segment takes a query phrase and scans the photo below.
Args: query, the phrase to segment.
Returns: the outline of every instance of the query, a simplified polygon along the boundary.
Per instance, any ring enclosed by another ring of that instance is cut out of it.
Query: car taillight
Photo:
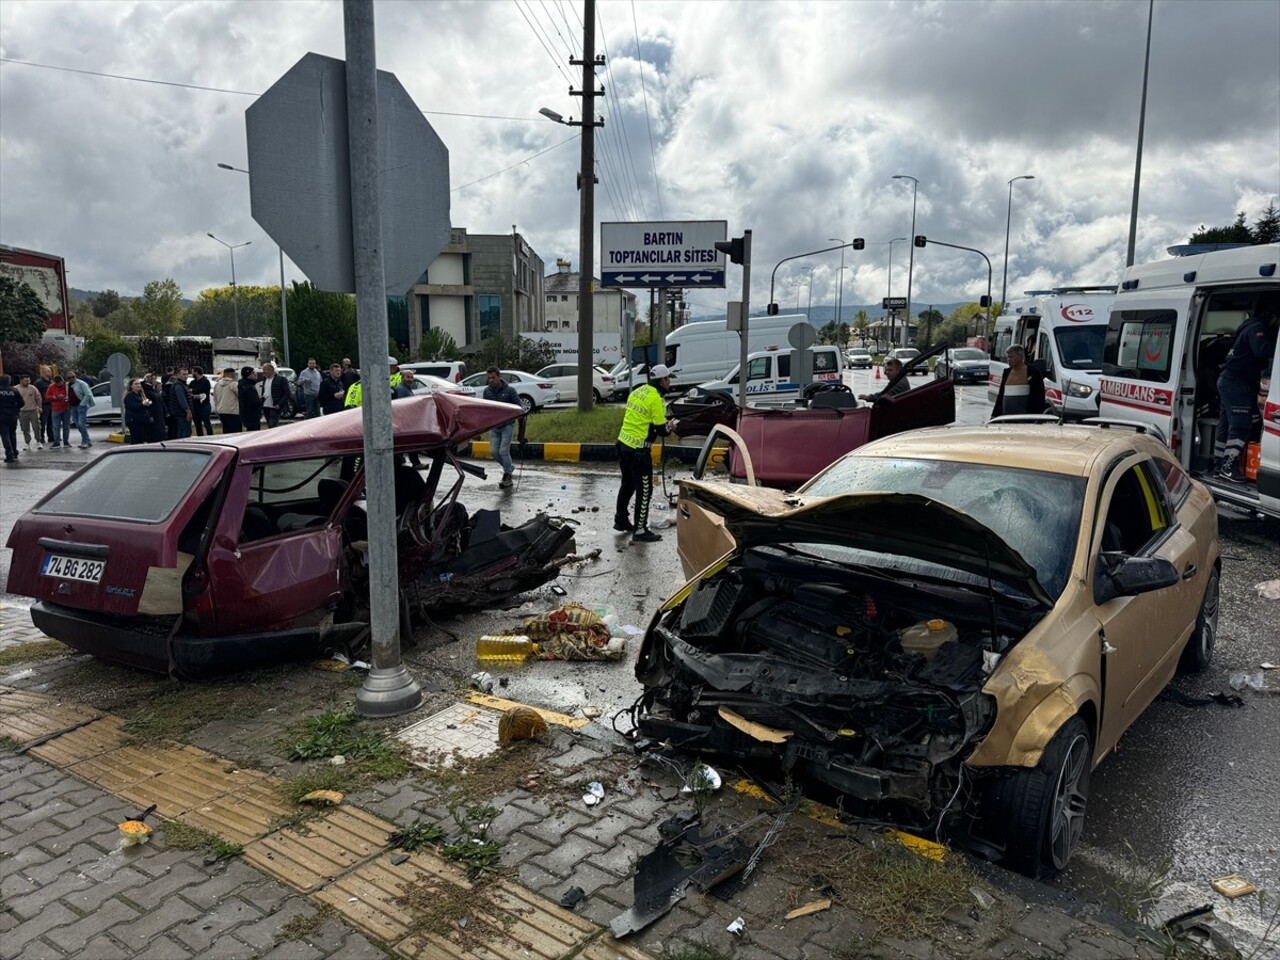
[[[541,389],[554,389],[554,384],[550,383],[539,383],[535,385]]]
[[[602,375],[601,380],[603,382],[610,383],[614,382],[614,377],[606,375]]]
[[[455,374],[454,381],[456,383],[461,383],[462,377],[461,372]]]

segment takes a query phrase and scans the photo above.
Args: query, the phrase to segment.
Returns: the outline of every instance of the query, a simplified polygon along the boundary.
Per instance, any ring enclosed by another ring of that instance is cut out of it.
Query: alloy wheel
[[[1064,869],[1082,832],[1087,801],[1089,770],[1089,740],[1084,734],[1076,734],[1068,748],[1055,784],[1050,825],[1050,853],[1055,870]]]

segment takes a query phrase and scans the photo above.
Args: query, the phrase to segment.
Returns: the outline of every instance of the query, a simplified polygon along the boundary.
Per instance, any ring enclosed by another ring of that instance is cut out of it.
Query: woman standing
[[[46,391],[45,399],[50,408],[51,414],[52,436],[51,448],[58,448],[64,445],[69,446],[70,426],[71,415],[68,399],[68,389],[62,375],[56,375]]]
[[[238,395],[242,431],[259,431],[262,408],[262,399],[257,390],[257,383],[254,369],[250,366],[244,366],[241,371],[241,377],[237,385],[237,397]]]
[[[128,433],[128,443],[132,445],[142,444],[148,442],[152,428],[151,401],[143,390],[143,384],[140,379],[134,378],[129,381],[124,398],[125,415],[124,420]]]
[[[1026,348],[1015,344],[1008,348],[1006,354],[1008,366],[1004,371],[992,414],[992,418],[1008,415],[1042,414],[1046,411],[1044,379],[1039,370],[1027,363]]]
[[[145,434],[150,442],[160,442],[166,440],[166,428],[164,418],[164,409],[162,388],[154,373],[148,373],[143,380],[142,388],[144,395],[152,402],[147,407],[151,420],[149,431]]]

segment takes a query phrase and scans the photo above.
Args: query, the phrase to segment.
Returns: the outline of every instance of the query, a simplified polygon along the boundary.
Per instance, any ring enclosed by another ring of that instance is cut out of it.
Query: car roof
[[[237,447],[241,463],[260,463],[361,453],[364,449],[363,413],[361,409],[354,408],[335,414],[297,421],[264,431],[233,433],[165,442],[162,448],[178,450],[205,449],[209,446]],[[393,441],[395,451],[431,448],[460,443],[517,418],[521,412],[512,405],[483,400],[456,392],[433,391],[397,400],[391,404]],[[136,449],[155,449],[155,444]]]
[[[1167,448],[1155,439],[1127,427],[1106,428],[1079,424],[1031,424],[1005,423],[927,428],[892,435],[858,448],[851,456],[898,456],[911,459],[930,459],[994,465],[1080,476],[1089,475],[1095,462],[1132,450],[1167,456]]]

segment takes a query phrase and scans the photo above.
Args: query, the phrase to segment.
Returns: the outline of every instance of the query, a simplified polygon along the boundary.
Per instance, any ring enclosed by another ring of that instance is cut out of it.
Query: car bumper
[[[952,372],[952,380],[958,383],[981,383],[985,384],[988,380],[988,371],[984,370],[976,371],[968,371],[956,370]]]
[[[47,635],[83,653],[131,667],[166,674],[174,670],[179,676],[192,679],[207,678],[255,667],[270,666],[296,661],[316,654],[322,644],[319,627],[217,637],[169,636],[173,621],[169,618],[114,618],[43,602],[35,602],[30,611],[34,625]]]

